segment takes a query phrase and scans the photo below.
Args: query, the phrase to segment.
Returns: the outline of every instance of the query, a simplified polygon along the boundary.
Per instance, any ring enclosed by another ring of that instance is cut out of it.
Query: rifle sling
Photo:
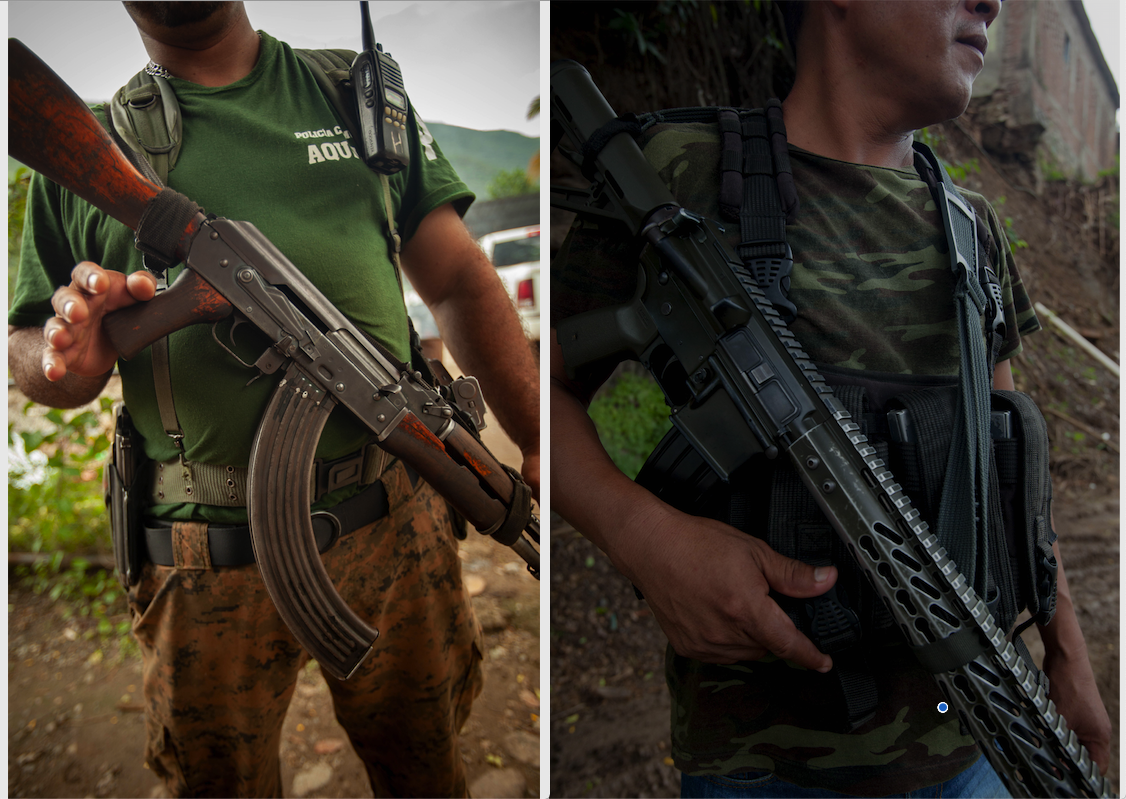
[[[967,664],[988,651],[982,643],[979,631],[976,626],[966,626],[948,637],[923,646],[911,649],[922,666],[934,674],[950,671]]]

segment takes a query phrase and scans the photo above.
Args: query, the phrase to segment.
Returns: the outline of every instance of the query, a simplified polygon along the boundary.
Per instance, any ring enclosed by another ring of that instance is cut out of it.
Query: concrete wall
[[[983,133],[983,144],[998,149],[1036,147],[1037,161],[1047,161],[1068,175],[1094,178],[1100,170],[1112,168],[1117,147],[1115,112],[1119,104],[1119,94],[1079,0],[1008,0],[990,30],[990,44],[985,68],[975,84],[974,95],[977,104],[988,100],[987,122],[994,130]]]

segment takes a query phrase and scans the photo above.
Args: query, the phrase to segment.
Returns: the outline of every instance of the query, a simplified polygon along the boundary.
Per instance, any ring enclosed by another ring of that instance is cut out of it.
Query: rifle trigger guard
[[[235,352],[220,339],[217,333],[217,328],[223,320],[219,320],[212,324],[211,329],[213,340],[223,349],[243,366],[246,368],[254,368],[254,364],[250,364],[241,359]],[[240,322],[236,319],[232,324],[229,336],[233,347],[234,343],[233,337],[235,328]]]

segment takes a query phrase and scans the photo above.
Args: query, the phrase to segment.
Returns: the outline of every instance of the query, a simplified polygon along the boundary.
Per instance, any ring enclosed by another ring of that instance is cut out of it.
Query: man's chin
[[[208,19],[217,11],[230,3],[222,2],[126,2],[125,5],[132,16],[140,17],[153,24],[168,28],[177,28],[198,23]]]

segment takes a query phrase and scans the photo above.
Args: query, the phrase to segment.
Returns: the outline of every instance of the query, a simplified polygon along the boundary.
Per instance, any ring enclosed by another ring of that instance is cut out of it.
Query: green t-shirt
[[[729,665],[707,664],[666,651],[666,677],[672,696],[672,754],[679,770],[698,775],[768,770],[793,783],[860,795],[887,795],[941,782],[964,770],[979,754],[972,738],[960,734],[957,716],[936,711],[943,695],[904,644],[892,644],[865,653],[881,698],[874,718],[850,735],[839,733],[829,710],[841,702],[834,675],[821,675],[775,658]],[[955,375],[959,364],[958,329],[952,299],[954,282],[940,216],[928,187],[915,170],[878,168],[841,162],[789,148],[800,205],[796,221],[785,229],[795,258],[789,297],[799,310],[790,328],[814,361],[838,367],[896,374]],[[552,321],[630,299],[636,290],[636,246],[595,222],[579,221],[552,263]],[[641,142],[646,156],[683,206],[718,221],[721,142],[715,124],[657,124],[646,131]],[[1007,333],[999,355],[1005,359],[1020,351],[1020,337],[1040,328],[995,214],[981,195],[963,192],[991,233],[986,247],[1002,281]],[[739,244],[739,223],[723,222],[730,245]]]
[[[184,143],[167,184],[218,216],[252,222],[350,319],[403,360],[410,360],[404,299],[390,256],[382,186],[378,177],[360,160],[346,130],[306,64],[287,45],[262,32],[259,61],[245,78],[224,87],[207,87],[171,78],[183,119]],[[246,467],[257,425],[276,381],[264,377],[246,385],[258,372],[244,367],[213,340],[211,325],[195,325],[170,336],[170,368],[176,409],[189,461]],[[22,256],[9,318],[13,326],[40,326],[53,314],[48,301],[57,286],[69,283],[69,271],[82,259],[127,273],[143,268],[132,231],[56,185],[35,174],[30,187]],[[403,241],[409,240],[426,214],[451,201],[462,214],[474,199],[420,121],[409,129],[413,155],[410,168],[389,178],[396,220]],[[125,399],[151,459],[165,461],[178,455],[159,418],[149,349],[132,360],[119,362]],[[336,458],[360,448],[369,434],[344,408],[335,409],[322,436],[317,457]],[[166,518],[199,518],[219,522],[244,522],[245,509],[187,505],[156,507],[153,512]],[[247,324],[235,330],[233,351],[252,364],[271,342]],[[214,332],[231,347],[231,320],[225,321]],[[185,268],[173,268],[170,283]]]

